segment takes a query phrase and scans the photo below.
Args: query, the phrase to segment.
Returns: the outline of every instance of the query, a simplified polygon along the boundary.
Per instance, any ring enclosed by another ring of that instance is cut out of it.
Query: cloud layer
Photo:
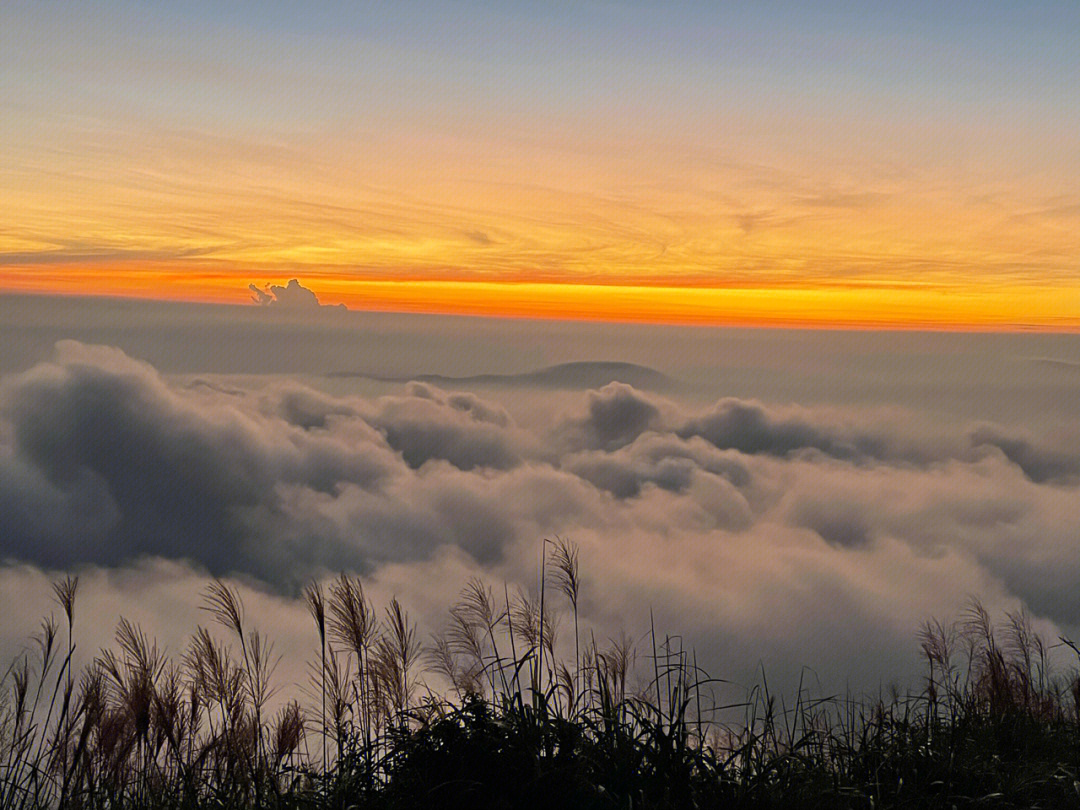
[[[570,403],[543,423],[521,424],[498,401],[417,381],[386,397],[334,396],[281,379],[260,388],[178,384],[114,348],[61,342],[50,360],[0,382],[0,515],[4,516],[2,556],[13,566],[125,570],[150,563],[245,578],[288,600],[306,580],[347,568],[386,581],[423,604],[435,604],[474,574],[526,584],[533,580],[540,540],[558,533],[580,543],[586,578],[584,609],[603,627],[640,627],[651,606],[713,660],[800,662],[870,677],[911,656],[915,626],[928,615],[952,613],[973,592],[1000,606],[1026,605],[1058,629],[1078,625],[1080,450],[1064,441],[1053,443],[1010,426],[977,424],[956,435],[940,435],[908,413],[806,408],[727,398],[699,409],[616,382],[554,401]]]

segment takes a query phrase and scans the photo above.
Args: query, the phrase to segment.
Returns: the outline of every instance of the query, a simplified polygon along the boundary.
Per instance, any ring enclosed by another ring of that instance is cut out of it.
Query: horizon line
[[[134,301],[264,309],[294,316],[308,314],[363,313],[624,325],[792,330],[998,334],[1080,334],[1080,314],[1013,320],[992,308],[980,318],[949,319],[942,299],[954,296],[949,291],[848,288],[737,287],[732,288],[513,281],[439,281],[334,279],[321,276],[319,289],[310,288],[320,303],[306,308],[254,303],[246,286],[224,288],[220,285],[176,291],[181,294],[162,295],[138,286],[89,291],[72,284],[50,288],[43,285],[0,286],[0,296]],[[868,317],[856,307],[842,308],[843,299],[866,302],[898,295],[909,300],[896,302],[909,313],[907,318]],[[913,311],[919,297],[935,300],[937,307],[927,307],[922,318]],[[621,297],[623,306],[594,306],[610,295]],[[726,308],[693,299],[730,297]],[[521,292],[548,293],[547,299],[521,298]],[[1016,290],[1006,290],[987,298],[1006,296],[1015,303]],[[505,301],[492,294],[518,292]],[[1062,289],[1053,290],[1060,303]],[[769,315],[764,312],[770,306],[776,307]],[[1046,287],[1034,290],[1045,295]]]

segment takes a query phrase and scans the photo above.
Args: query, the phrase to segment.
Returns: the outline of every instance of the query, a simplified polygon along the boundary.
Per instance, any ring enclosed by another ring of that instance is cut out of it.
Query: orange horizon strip
[[[552,282],[466,281],[361,279],[311,273],[299,281],[314,291],[323,305],[345,304],[350,310],[519,318],[719,326],[864,329],[1080,332],[1080,287],[971,286],[963,291],[913,287],[742,287],[734,288],[581,284]],[[235,271],[190,268],[182,271],[99,271],[90,276],[87,271],[36,267],[4,272],[0,292],[128,297],[224,304],[247,304],[252,295]],[[286,277],[272,283],[285,284]]]

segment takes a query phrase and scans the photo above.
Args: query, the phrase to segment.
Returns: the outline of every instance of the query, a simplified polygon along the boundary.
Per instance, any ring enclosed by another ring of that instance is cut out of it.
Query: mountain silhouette
[[[675,380],[654,369],[633,363],[612,361],[579,361],[554,365],[528,372],[513,374],[484,374],[465,376],[451,376],[435,374],[426,374],[391,377],[344,371],[328,373],[328,377],[360,377],[387,382],[421,381],[443,386],[450,385],[455,386],[470,385],[500,387],[529,387],[549,389],[577,389],[598,388],[612,382],[622,382],[641,389],[658,390],[670,389],[675,386]]]

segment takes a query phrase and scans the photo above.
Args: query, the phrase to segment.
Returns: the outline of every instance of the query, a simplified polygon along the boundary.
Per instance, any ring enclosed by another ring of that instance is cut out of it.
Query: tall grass
[[[239,593],[218,580],[209,585],[202,601],[209,624],[196,628],[183,654],[170,657],[134,623],[120,619],[114,645],[74,673],[77,578],[57,582],[53,592],[66,624],[46,618],[27,651],[7,667],[0,702],[0,808],[312,807],[357,808],[452,807],[741,808],[1080,807],[1080,677],[1052,671],[1049,649],[1024,612],[1006,614],[998,624],[977,601],[954,623],[928,621],[918,633],[927,676],[918,691],[872,701],[814,694],[800,685],[793,695],[775,696],[764,679],[733,706],[720,703],[721,683],[703,672],[680,638],[650,630],[641,638],[598,639],[578,615],[582,586],[576,547],[560,538],[543,544],[539,589],[533,593],[469,581],[439,632],[422,643],[415,624],[396,598],[380,610],[370,602],[359,579],[343,575],[325,588],[313,583],[304,593],[318,645],[303,702],[275,695],[273,645],[247,619]]]

